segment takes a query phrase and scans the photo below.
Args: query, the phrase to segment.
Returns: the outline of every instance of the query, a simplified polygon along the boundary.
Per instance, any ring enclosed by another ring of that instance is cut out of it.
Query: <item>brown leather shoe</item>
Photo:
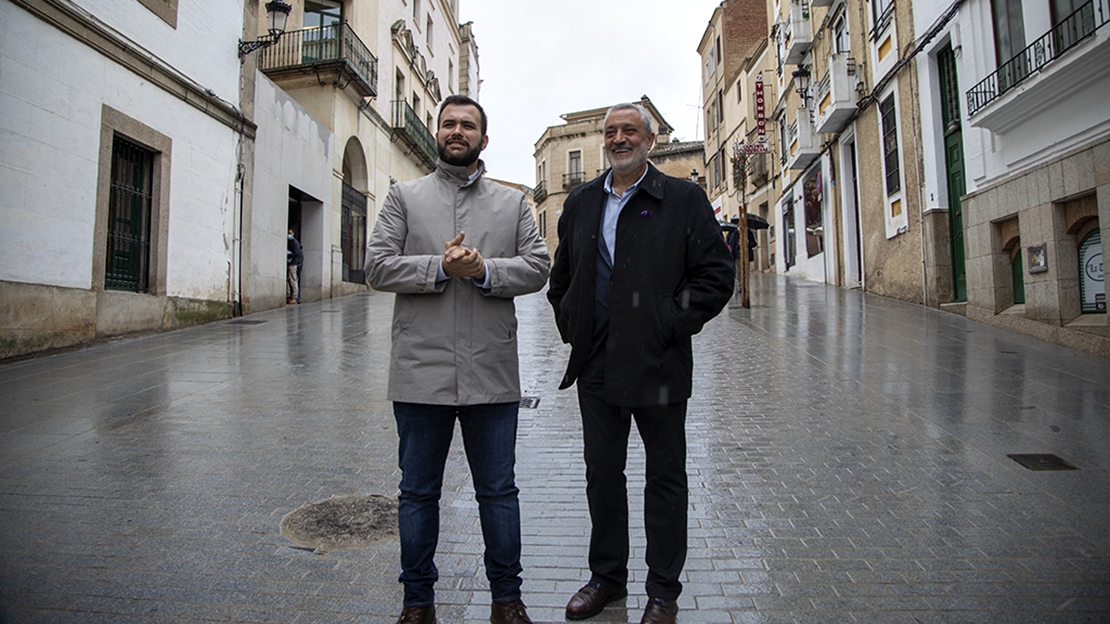
[[[424,607],[404,607],[396,624],[435,624],[436,620],[435,607],[432,605]]]
[[[677,601],[673,600],[666,600],[654,598],[649,600],[643,616],[641,620],[641,624],[675,624],[678,610]]]
[[[532,624],[532,621],[527,614],[525,605],[519,600],[507,602],[493,602],[491,609],[491,616],[490,620],[492,624]]]
[[[580,620],[592,617],[600,613],[607,604],[627,596],[627,587],[610,587],[595,581],[591,581],[581,588],[569,601],[566,608],[566,620]]]

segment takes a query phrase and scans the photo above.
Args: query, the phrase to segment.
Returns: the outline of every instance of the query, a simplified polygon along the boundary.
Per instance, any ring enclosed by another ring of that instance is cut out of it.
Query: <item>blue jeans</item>
[[[399,466],[402,472],[398,513],[402,571],[399,579],[404,585],[404,607],[428,606],[434,604],[434,586],[439,574],[434,562],[439,532],[439,506],[445,465],[456,420],[460,423],[465,451],[472,476],[485,546],[484,562],[493,600],[499,602],[518,600],[521,595],[521,548],[519,503],[514,471],[519,403],[461,406],[430,405],[394,402],[394,410],[399,436]]]

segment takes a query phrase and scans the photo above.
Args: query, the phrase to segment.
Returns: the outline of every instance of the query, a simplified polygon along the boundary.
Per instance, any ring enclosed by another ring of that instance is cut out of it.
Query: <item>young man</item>
[[[459,422],[476,493],[485,546],[485,566],[492,593],[491,623],[530,624],[521,596],[520,515],[514,472],[517,423],[520,394],[514,297],[540,290],[548,277],[549,258],[522,192],[482,179],[485,168],[478,156],[488,143],[486,114],[474,100],[457,95],[446,98],[440,110],[436,138],[440,158],[432,175],[390,187],[369,242],[366,271],[371,287],[396,293],[388,398],[393,402],[399,437],[400,492],[399,519],[404,607],[397,624],[429,624],[435,621],[434,584],[439,575],[433,559],[438,539],[440,496],[444,469],[455,423]]]
[[[646,450],[645,518],[648,603],[641,621],[645,624],[675,623],[686,551],[687,511],[685,415],[692,384],[691,336],[722,309],[731,296],[734,268],[707,197],[698,185],[662,174],[646,160],[655,138],[649,113],[639,104],[620,104],[609,110],[604,124],[604,149],[612,169],[607,174],[574,189],[566,199],[558,226],[560,240],[551,271],[549,296],[562,339],[573,348],[560,389],[577,383],[583,427],[588,502],[592,525],[589,552],[590,581],[567,603],[566,619],[585,619],[600,613],[606,604],[627,596],[629,543],[627,491],[624,472],[631,418],[635,420]]]

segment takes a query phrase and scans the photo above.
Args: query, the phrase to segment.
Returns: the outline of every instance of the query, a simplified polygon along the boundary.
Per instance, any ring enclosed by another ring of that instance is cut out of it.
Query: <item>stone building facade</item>
[[[16,356],[126,333],[168,329],[286,305],[286,239],[291,229],[304,247],[300,300],[310,301],[364,291],[363,265],[366,238],[390,184],[430,173],[437,157],[432,130],[438,105],[451,92],[476,96],[480,70],[472,24],[459,26],[457,0],[291,0],[286,29],[275,39],[269,32],[264,0],[241,3],[199,0],[186,7],[158,0],[3,0],[0,4],[0,57],[3,61],[5,103],[0,129],[10,140],[0,154],[6,196],[0,200],[0,223],[9,234],[0,241],[0,357]]]

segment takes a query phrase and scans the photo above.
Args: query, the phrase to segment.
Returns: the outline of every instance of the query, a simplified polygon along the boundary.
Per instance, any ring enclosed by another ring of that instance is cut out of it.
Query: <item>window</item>
[[[1020,54],[1026,47],[1021,0],[992,0],[991,5],[992,18],[994,23],[996,63],[1001,70],[998,78],[1000,92],[1004,91],[1030,74],[1030,67],[1026,56]]]
[[[882,123],[882,146],[887,195],[892,195],[900,190],[900,166],[898,145],[896,111],[893,93],[880,103],[880,112]]]
[[[97,181],[92,283],[94,287],[108,290],[137,292],[165,296],[168,249],[166,230],[169,217],[169,186],[172,143],[170,138],[108,106],[102,105],[100,155]]]
[[[872,0],[873,24],[873,30],[872,35],[876,37],[885,30],[889,23],[893,12],[893,0]],[[1021,0],[1014,0],[1019,2]]]
[[[405,78],[403,73],[398,69],[395,79],[395,92],[394,99],[399,102],[405,101]]]
[[[454,66],[453,61],[449,59],[448,62],[448,89],[449,93],[454,94],[455,92],[455,70]]]
[[[833,29],[833,39],[834,53],[850,53],[851,49],[850,39],[849,24],[846,10],[841,10],[834,22]]]
[[[334,26],[342,22],[341,7],[341,3],[334,0],[306,0],[304,7],[304,28],[317,28]]]
[[[105,277],[104,285],[106,289],[146,292],[149,286],[150,245],[150,233],[152,194],[153,153],[123,138],[116,136],[113,142],[108,220]]]
[[[788,269],[796,264],[796,229],[794,213],[794,203],[792,197],[785,200],[783,207],[784,222],[783,253],[783,257],[786,268]]]
[[[1079,247],[1079,271],[1081,299],[1081,312],[1086,313],[1107,313],[1101,235],[1100,230],[1096,228],[1085,236]]]
[[[820,172],[816,172],[803,182],[804,199],[805,233],[807,252],[809,258],[824,252],[823,239],[823,219],[821,177]]]
[[[421,0],[413,0],[413,12],[414,24],[419,27],[419,19],[421,11]]]
[[[569,153],[568,167],[568,171],[573,174],[574,173],[582,173],[582,164],[581,151],[576,150]]]
[[[564,182],[564,186],[572,186],[580,184],[584,181],[582,154],[581,150],[575,150],[568,153],[568,167]]]
[[[361,283],[365,282],[364,274],[367,224],[367,197],[349,184],[342,183],[341,245],[343,269],[342,278],[345,282]]]
[[[427,18],[426,27],[426,42],[430,52],[432,48],[434,39],[433,36],[433,29],[434,25],[433,20],[430,13]]]
[[[418,120],[421,109],[420,107],[421,101],[418,95],[413,91],[412,98],[412,108],[414,112],[417,116],[416,119]]]
[[[539,234],[542,239],[546,239],[547,235],[547,215],[546,211],[539,212],[538,224]]]

